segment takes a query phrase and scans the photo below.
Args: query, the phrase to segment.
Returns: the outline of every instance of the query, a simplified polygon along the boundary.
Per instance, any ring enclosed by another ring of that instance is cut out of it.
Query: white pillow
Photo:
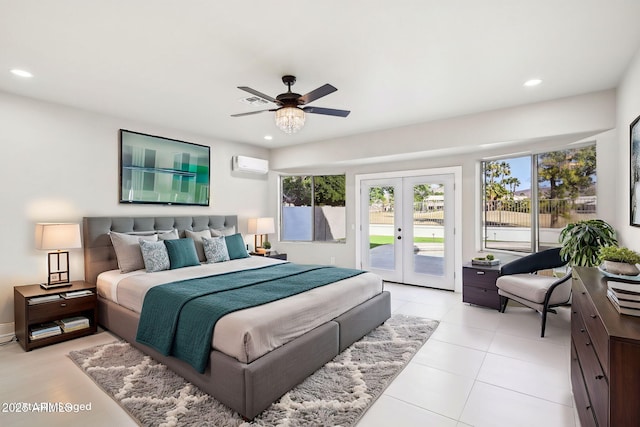
[[[210,230],[205,230],[194,232],[196,231],[185,230],[185,237],[194,239],[197,254],[200,262],[206,262],[206,258],[204,250],[202,238],[205,237],[209,238],[212,237]]]
[[[174,229],[170,231],[166,231],[158,232],[158,239],[161,240],[172,240],[179,239],[178,229]]]
[[[232,227],[228,227],[221,229],[212,229],[210,230],[211,234],[211,236],[215,237],[222,236],[229,236],[235,234],[236,234],[236,230],[235,226],[230,226]]]
[[[122,273],[125,273],[146,268],[145,267],[139,243],[141,240],[158,241],[157,235],[144,236],[136,235],[131,235],[112,231],[109,233],[116,255],[118,265]]]

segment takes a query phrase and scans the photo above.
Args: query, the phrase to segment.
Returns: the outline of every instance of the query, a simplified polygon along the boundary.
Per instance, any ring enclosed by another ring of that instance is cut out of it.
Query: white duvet
[[[383,287],[381,278],[371,273],[363,274],[264,305],[235,312],[222,317],[215,326],[212,342],[213,348],[235,358],[240,362],[249,363],[263,355],[345,312],[380,293]],[[97,285],[99,295],[140,314],[146,292],[151,287],[180,280],[260,267],[265,265],[284,262],[266,257],[250,257],[216,264],[209,264],[151,273],[140,270],[123,274],[118,270],[103,272],[98,276]]]

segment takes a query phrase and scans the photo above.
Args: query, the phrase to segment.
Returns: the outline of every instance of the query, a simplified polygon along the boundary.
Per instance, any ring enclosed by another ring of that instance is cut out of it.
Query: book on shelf
[[[640,316],[640,309],[625,306],[621,304],[615,295],[613,291],[609,290],[607,292],[607,297],[614,306],[619,313],[629,315],[636,316]]]
[[[58,335],[62,333],[60,326],[53,322],[49,322],[44,324],[36,325],[32,326],[30,332],[30,337],[33,341],[33,339],[38,339]]]
[[[80,290],[78,291],[67,292],[62,294],[61,293],[62,298],[68,299],[73,298],[88,296],[93,294],[93,291],[89,290]]]
[[[28,305],[32,305],[49,302],[53,301],[58,300],[61,298],[59,294],[55,294],[51,295],[47,295],[38,297],[33,297],[28,299]]]
[[[71,332],[82,329],[88,328],[90,325],[89,319],[83,316],[77,316],[75,317],[62,319],[56,322],[64,332]]]

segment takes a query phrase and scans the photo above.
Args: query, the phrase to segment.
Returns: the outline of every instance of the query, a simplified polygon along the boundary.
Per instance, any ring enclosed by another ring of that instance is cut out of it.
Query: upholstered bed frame
[[[285,393],[333,358],[343,350],[390,317],[390,296],[387,291],[376,296],[332,320],[314,329],[248,364],[243,363],[216,350],[212,350],[208,366],[204,374],[199,373],[186,363],[176,358],[164,356],[151,348],[135,342],[139,315],[106,299],[98,298],[98,314],[99,324],[132,344],[248,419],[252,419]],[[202,231],[210,228],[221,229],[237,225],[237,216],[176,216],[172,217],[87,217],[83,219],[83,229],[85,280],[93,284],[101,272],[118,268],[115,253],[108,235],[109,231],[124,232],[164,231],[176,228],[182,238],[185,230]]]

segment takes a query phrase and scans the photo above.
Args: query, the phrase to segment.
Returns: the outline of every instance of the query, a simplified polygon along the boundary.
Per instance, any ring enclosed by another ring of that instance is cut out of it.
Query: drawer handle
[[[476,271],[476,274],[479,275],[483,275],[486,273],[483,271]]]
[[[586,345],[586,346],[590,346],[591,344],[591,342],[587,342]]]
[[[597,315],[593,314],[589,316],[593,319],[597,318]]]
[[[580,329],[580,332],[583,333],[585,332],[585,329]]]
[[[66,303],[62,303],[61,302],[60,307],[65,307],[68,305]]]
[[[596,375],[595,378],[596,380],[600,380],[604,378],[604,375]]]

